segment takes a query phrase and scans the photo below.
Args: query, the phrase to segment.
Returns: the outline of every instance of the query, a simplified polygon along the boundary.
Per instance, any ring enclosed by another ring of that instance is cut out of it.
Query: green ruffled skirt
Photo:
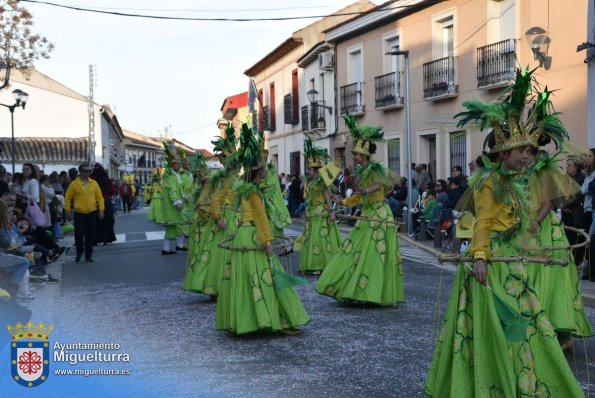
[[[306,220],[302,236],[298,239],[302,241],[300,257],[300,270],[304,272],[309,272],[322,271],[337,252],[341,244],[341,235],[336,223],[333,221],[329,220],[329,211],[325,204],[320,204],[316,205],[308,205],[306,209]]]
[[[534,282],[534,287],[543,306],[556,331],[586,337],[593,336],[593,331],[583,305],[579,279],[574,258],[570,250],[551,250],[550,254],[552,258],[568,260],[568,266],[545,266],[541,264],[530,264],[527,268],[529,274]],[[541,224],[540,233],[540,242],[541,246],[558,247],[567,247],[569,243],[561,222],[551,210]]]
[[[510,343],[506,338],[496,311],[492,293],[476,281],[470,271],[463,264],[459,266],[451,291],[444,320],[435,350],[434,357],[426,380],[424,392],[431,397],[453,397],[462,398],[485,397],[582,397],[583,393],[570,368],[557,340],[554,329],[539,300],[525,265],[517,263],[491,263],[488,267],[488,283],[495,293],[516,311],[536,325],[527,327],[526,340]],[[511,244],[493,236],[491,251],[493,256],[514,256],[517,252]]]
[[[272,271],[272,267],[282,270],[282,266],[275,254],[269,258],[263,250],[231,250],[231,263],[229,267],[225,267],[217,304],[216,315],[216,329],[221,330],[228,330],[238,334],[245,334],[260,331],[279,331],[283,329],[294,328],[307,324],[310,319],[293,287],[280,290],[275,289]],[[236,247],[259,247],[255,226],[250,222],[244,222],[237,230],[234,239],[227,244]]]
[[[319,280],[316,289],[320,294],[326,295],[341,301],[354,301],[367,302],[385,306],[391,306],[404,301],[404,282],[402,265],[396,233],[395,224],[376,221],[358,220],[347,239],[343,243],[339,250],[326,267]],[[382,201],[362,207],[362,216],[369,219],[393,221],[389,206]]]
[[[223,232],[216,227],[213,218],[209,216],[207,219],[201,219],[191,225],[187,262],[187,267],[185,277],[182,285],[182,289],[190,292],[201,293],[211,296],[217,296],[223,266],[216,263],[213,254],[217,244],[222,238]]]
[[[164,223],[163,218],[162,203],[161,194],[153,193],[147,218],[151,221],[162,224]]]

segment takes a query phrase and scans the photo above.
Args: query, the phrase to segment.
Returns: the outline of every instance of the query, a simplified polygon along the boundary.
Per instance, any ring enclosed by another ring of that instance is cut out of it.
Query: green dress
[[[492,262],[487,265],[489,290],[477,282],[464,264],[460,264],[451,291],[444,320],[438,339],[432,363],[426,379],[424,391],[429,397],[485,398],[504,397],[582,397],[583,393],[574,376],[559,345],[552,325],[542,306],[526,267],[523,263],[500,263]],[[487,245],[485,249],[491,256],[516,256],[519,250],[511,243],[517,231],[522,210],[518,205],[520,189],[515,186],[514,177],[499,178],[491,171],[483,169],[476,172],[470,180],[470,190],[475,195],[476,219],[472,249],[477,242],[485,240]],[[524,340],[511,342],[506,337],[495,306],[495,294],[513,309],[532,324],[526,329]],[[507,197],[505,201],[494,199],[504,189]]]
[[[270,227],[275,238],[279,238],[283,236],[285,228],[292,224],[292,220],[286,205],[285,205],[278,178],[277,171],[272,163],[267,164],[267,169],[264,182],[261,186],[261,191],[264,198],[266,213],[269,220]]]
[[[339,250],[324,269],[316,287],[316,291],[344,302],[354,301],[371,303],[383,306],[391,306],[404,301],[404,280],[396,227],[389,206],[384,202],[385,193],[389,185],[389,178],[383,165],[377,162],[370,162],[364,170],[359,171],[356,175],[362,189],[366,189],[379,182],[381,190],[363,197],[361,213],[362,217],[369,220],[358,220],[348,237],[342,244]],[[343,201],[350,207],[355,206],[361,198],[355,195]]]
[[[181,212],[182,216],[185,221],[189,221],[190,217],[193,213],[195,206],[195,187],[193,175],[190,171],[186,170],[180,170],[181,183],[180,190],[182,195],[184,199],[183,208]],[[179,233],[184,235],[189,236],[190,232],[190,228],[191,224],[178,224]]]
[[[337,225],[334,221],[329,219],[329,212],[327,204],[325,200],[324,190],[328,189],[322,178],[319,176],[307,185],[307,192],[308,200],[306,208],[306,217],[303,234],[297,239],[302,242],[300,257],[300,270],[304,272],[313,272],[322,271],[337,252],[341,244],[341,236]]]
[[[222,282],[217,303],[216,318],[216,329],[227,330],[239,335],[260,331],[280,331],[284,329],[295,328],[305,324],[310,320],[295,290],[291,287],[277,290],[273,276],[273,268],[282,271],[282,267],[276,255],[268,257],[263,250],[231,250],[231,266],[225,270],[223,278],[228,280],[227,284]],[[260,248],[273,239],[269,226],[260,189],[254,184],[244,182],[238,193],[241,199],[241,221],[232,241],[228,242],[231,247],[240,248]]]
[[[587,317],[581,294],[580,281],[573,256],[571,250],[553,250],[548,253],[552,258],[567,260],[568,266],[545,266],[541,264],[529,264],[527,269],[532,278],[538,296],[556,331],[577,336],[588,337],[593,336],[592,327]],[[542,200],[547,199],[551,200],[555,203],[565,198],[572,197],[580,188],[572,179],[560,170],[554,157],[550,157],[544,152],[540,152],[528,172],[527,179],[529,190],[532,194],[528,196],[527,206],[530,210],[529,220],[534,220],[539,212]],[[551,209],[541,223],[539,230],[533,238],[537,245],[544,247],[568,247],[569,243],[561,221]],[[542,249],[530,254],[538,256],[544,256]],[[520,242],[519,246],[523,247],[530,246],[526,242]]]
[[[159,182],[152,183],[152,188],[151,201],[149,210],[148,215],[148,220],[158,223],[163,224],[162,197],[161,186]]]

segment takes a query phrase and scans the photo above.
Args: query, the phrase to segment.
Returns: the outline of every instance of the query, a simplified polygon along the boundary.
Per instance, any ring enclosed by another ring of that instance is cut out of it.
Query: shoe
[[[280,331],[280,332],[285,335],[296,335],[301,333],[301,330],[299,329],[289,328],[285,328]]]
[[[175,251],[168,251],[162,250],[162,253],[160,254],[165,255],[177,254],[177,252]]]
[[[47,281],[49,277],[48,276],[47,274],[42,274],[41,272],[37,271],[32,271],[34,272],[30,272],[30,279],[35,279]]]
[[[49,284],[54,284],[60,282],[60,280],[56,278],[52,277],[52,275],[48,274],[48,279],[45,281]]]
[[[188,248],[184,248],[182,247],[176,246],[176,250],[181,251],[188,251]]]
[[[65,254],[63,253],[66,251],[66,247],[59,247],[56,251],[58,254],[59,255]]]
[[[36,297],[30,292],[26,293],[28,294],[24,294],[18,293],[16,296],[17,299],[33,299]]]
[[[285,250],[280,253],[280,256],[286,256],[292,253],[293,253],[293,248],[289,250]]]
[[[95,260],[91,258],[86,258],[86,262],[88,263],[92,263],[96,261]]]
[[[76,255],[75,260],[76,263],[79,263],[82,257],[82,253],[80,253]]]

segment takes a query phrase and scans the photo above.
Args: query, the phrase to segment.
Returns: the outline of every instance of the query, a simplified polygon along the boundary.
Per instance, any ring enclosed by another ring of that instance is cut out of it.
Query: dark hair
[[[49,179],[49,176],[46,174],[42,174],[40,178],[40,183],[42,183]]]
[[[79,165],[78,170],[80,173],[81,171],[84,167],[89,167],[87,163],[83,163]]]
[[[376,152],[377,147],[375,143],[371,142],[369,146],[369,150],[370,154],[375,154]]]
[[[6,174],[6,170],[4,166],[0,165],[0,178],[4,178],[4,177]]]
[[[453,169],[458,171],[462,173],[462,167],[459,165],[454,165],[456,166],[452,166],[451,169],[452,171]]]
[[[31,174],[29,178],[32,179],[39,179],[38,169],[31,163],[29,162],[27,162],[23,164],[23,167],[27,166],[27,167],[31,169]]]
[[[435,182],[440,185],[442,193],[448,191],[448,188],[446,180],[443,179],[439,179]]]
[[[53,171],[49,176],[50,183],[52,183],[53,184],[58,182],[58,173],[55,171]]]
[[[62,171],[59,173],[59,177],[69,176],[68,175],[68,173],[66,171]]]
[[[21,184],[23,179],[23,174],[20,172],[16,172],[13,174],[12,181],[13,183],[17,183]]]
[[[107,173],[101,164],[96,163],[91,174],[90,173],[90,177],[97,182],[103,194],[104,193],[109,193],[110,182]]]
[[[475,163],[478,168],[484,168],[485,166],[482,156],[483,155],[480,155],[476,158]]]
[[[455,177],[448,177],[448,182],[452,184],[455,184],[459,186],[461,185],[461,178],[457,176]]]
[[[427,195],[429,195],[436,196],[437,194],[435,190],[434,189],[430,189],[427,191]]]
[[[73,167],[68,170],[68,175],[71,179],[72,180],[78,176],[78,172],[76,168]]]
[[[587,172],[590,173],[594,170],[595,170],[595,165],[590,165],[592,166],[587,167]],[[590,148],[589,150],[594,157],[595,157],[595,148]]]

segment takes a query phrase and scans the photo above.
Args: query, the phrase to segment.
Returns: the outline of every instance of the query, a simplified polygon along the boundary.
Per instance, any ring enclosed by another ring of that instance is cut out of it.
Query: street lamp
[[[307,96],[310,103],[313,109],[316,109],[316,113],[318,107],[328,110],[330,115],[334,114],[331,106],[327,106],[322,103],[325,101],[318,101],[317,97],[318,97],[319,93],[316,89],[312,89],[307,92]],[[324,126],[324,117],[320,114],[317,121],[318,127],[323,128]]]
[[[409,235],[413,232],[412,217],[412,210],[413,206],[412,199],[413,194],[412,189],[411,162],[411,126],[410,103],[410,90],[409,67],[409,50],[394,50],[384,54],[387,55],[404,56],[405,60],[405,80],[406,88],[405,97],[406,119],[407,166],[406,164],[407,172],[407,203],[408,207],[407,216],[407,231]]]
[[[529,44],[534,55],[534,59],[540,61],[540,66],[545,68],[547,71],[551,65],[551,57],[547,56],[551,39],[543,28],[537,26],[533,27],[526,31],[525,35],[526,39]]]
[[[0,104],[2,106],[8,108],[11,114],[11,135],[12,157],[12,173],[14,176],[15,170],[15,159],[16,153],[15,149],[14,126],[14,112],[15,108],[20,107],[24,109],[29,98],[29,95],[23,91],[19,89],[15,89],[12,93],[15,99],[15,103],[12,105]]]

